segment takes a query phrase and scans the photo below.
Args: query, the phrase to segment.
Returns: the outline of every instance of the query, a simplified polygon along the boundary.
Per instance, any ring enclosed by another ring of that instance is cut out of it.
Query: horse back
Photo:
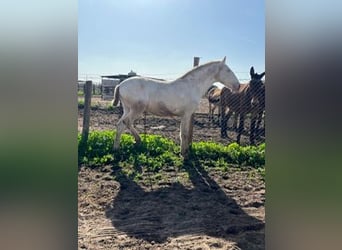
[[[133,77],[128,79],[127,79],[120,84],[120,96],[126,99],[142,99],[149,98],[149,96],[154,94],[158,91],[159,85],[164,84],[166,84],[156,80],[140,77]]]
[[[248,112],[249,108],[250,110],[250,105],[251,99],[249,91],[249,84],[240,84],[240,88],[237,92],[233,92],[232,90],[226,87],[223,88],[221,92],[221,104],[223,107],[227,107],[234,112],[238,112],[239,113],[244,112]]]
[[[140,111],[138,112],[146,111],[155,115],[164,116],[178,116],[184,114],[188,110],[195,109],[193,99],[189,93],[190,89],[180,89],[181,84],[140,77],[141,78],[136,77],[130,78],[121,83],[120,90],[120,99],[122,102],[124,107],[132,108]]]

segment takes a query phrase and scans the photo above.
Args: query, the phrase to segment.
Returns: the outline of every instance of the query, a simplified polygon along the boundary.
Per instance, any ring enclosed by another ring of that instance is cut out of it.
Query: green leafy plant
[[[78,99],[78,108],[84,108],[84,99]]]
[[[112,149],[115,135],[115,131],[94,131],[89,134],[88,140],[86,145],[81,145],[81,134],[78,135],[79,148],[79,152],[84,152],[80,157],[79,163],[90,165],[103,165],[111,162],[114,160],[121,162],[125,162],[134,166],[141,166],[145,167],[150,171],[158,171],[165,166],[181,167],[183,161],[179,155],[181,149],[173,141],[158,135],[142,135],[142,142],[139,146],[135,146],[133,136],[126,134],[121,135],[120,150],[114,153]],[[210,142],[196,142],[192,144],[191,153],[191,157],[204,164],[209,167],[216,167],[225,170],[228,168],[228,164],[239,166],[243,165],[250,166],[257,168],[265,166],[265,143],[258,146],[241,146],[236,143],[232,143],[227,146],[218,143]],[[81,151],[79,147],[83,147]]]

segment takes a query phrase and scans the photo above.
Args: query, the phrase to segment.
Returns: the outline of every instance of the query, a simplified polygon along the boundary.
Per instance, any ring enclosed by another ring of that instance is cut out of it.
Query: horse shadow
[[[205,235],[224,239],[235,242],[242,249],[264,249],[264,222],[249,215],[237,204],[235,200],[227,196],[221,188],[208,174],[200,163],[196,160],[190,160],[183,163],[183,167],[187,172],[193,187],[188,187],[176,182],[166,187],[162,187],[156,190],[147,191],[126,176],[117,164],[113,164],[112,173],[120,184],[120,191],[114,199],[112,204],[106,208],[106,216],[111,220],[113,227],[117,230],[125,233],[129,236],[151,242],[165,243],[169,237],[176,237],[184,235]]]

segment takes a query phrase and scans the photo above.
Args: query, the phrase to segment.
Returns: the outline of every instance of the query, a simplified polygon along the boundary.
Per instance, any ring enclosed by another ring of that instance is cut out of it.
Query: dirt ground
[[[142,170],[142,180],[138,182],[132,180],[122,173],[117,164],[113,164],[99,168],[80,167],[79,171],[78,192],[78,235],[79,249],[195,249],[199,250],[210,249],[264,249],[265,195],[265,184],[258,172],[247,167],[241,168],[229,168],[227,173],[212,169],[207,169],[199,163],[191,165],[184,163],[182,169],[163,169],[161,174],[166,178],[152,183],[150,175]],[[137,122],[138,132],[160,134],[179,142],[179,120],[146,116],[146,127],[143,120]],[[233,141],[235,136],[234,132],[229,133],[230,139],[221,139],[219,127],[208,122],[206,102],[198,109],[204,113],[195,115],[194,141],[211,140],[226,143]],[[99,108],[91,110],[91,130],[114,129],[119,115],[115,112]],[[79,132],[82,128],[82,114],[83,110],[79,110]],[[246,135],[244,143],[248,143]],[[107,102],[100,104],[106,106]]]
[[[209,122],[208,115],[208,103],[206,99],[203,99],[194,117],[193,141],[213,141],[228,144],[236,140],[236,132],[232,129],[228,129],[228,138],[221,138],[220,133],[220,128],[218,124],[213,122]],[[149,115],[147,115],[136,121],[135,126],[139,133],[158,134],[174,140],[175,142],[179,143],[180,121],[179,117],[170,118],[166,117],[160,117]],[[117,122],[120,117],[118,110],[109,110],[105,108],[109,106],[111,101],[103,101],[99,98],[94,98],[92,101],[92,105],[99,107],[91,110],[90,130],[114,130]],[[249,139],[248,133],[249,123],[249,119],[247,118],[245,122],[245,131],[241,137],[241,145],[249,145]],[[82,131],[83,109],[79,109],[78,124],[78,131]],[[264,135],[262,136],[257,139],[257,144],[265,141]],[[233,119],[230,119],[228,123],[228,127],[232,127],[233,123]],[[127,129],[124,133],[130,133]],[[262,130],[262,135],[265,133]]]

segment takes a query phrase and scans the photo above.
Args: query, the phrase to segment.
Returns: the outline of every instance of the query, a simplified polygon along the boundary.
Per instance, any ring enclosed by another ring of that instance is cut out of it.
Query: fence
[[[119,79],[115,79],[103,78],[102,80],[101,89],[102,91],[101,96],[103,100],[112,100],[114,95],[114,90],[116,86],[117,85],[121,82],[120,81]]]
[[[226,144],[237,140],[239,129],[238,125],[240,110],[236,109],[236,104],[240,103],[240,97],[225,95],[221,92],[217,97],[213,96],[213,90],[218,90],[218,87],[212,87],[203,98],[194,116],[194,141],[214,141]],[[89,108],[86,108],[88,101],[84,100],[84,109],[80,109],[80,114],[85,121],[83,123],[83,131],[89,132],[89,124],[92,130],[114,130],[117,122],[121,115],[119,107],[113,108],[109,108],[110,102],[102,101],[104,105],[91,109],[89,103]],[[253,139],[257,143],[261,143],[265,141],[265,88],[259,92],[258,101],[252,105],[249,105],[249,109],[245,111],[246,115],[243,121],[243,125],[241,139],[241,144],[250,144],[251,126],[256,126],[255,132],[257,136]],[[180,118],[176,117],[171,118],[165,117],[158,117],[150,114],[146,114],[134,123],[139,133],[157,134],[166,137],[170,137],[179,143],[179,136]],[[92,93],[89,95],[85,94],[85,99],[90,97],[94,90],[93,85],[87,89]],[[210,112],[210,106],[216,108],[212,115]],[[235,109],[231,107],[228,105],[235,105]],[[223,112],[225,110],[223,117],[219,111]],[[84,83],[83,90],[87,87]],[[92,97],[95,101],[97,97]],[[221,107],[225,104],[225,109]]]
[[[102,84],[93,84],[92,82],[92,86],[91,89],[92,95],[102,95]],[[86,82],[88,81],[78,81],[78,95],[81,96],[85,95]]]
[[[101,95],[101,98],[104,100],[112,100],[114,95],[114,89],[116,85],[121,81],[117,79],[102,79],[102,82],[97,84],[92,84],[92,95]],[[85,85],[86,81],[78,81],[78,94],[79,96],[83,96],[85,93]]]
[[[192,122],[195,127],[194,139],[205,140],[213,140],[226,143],[228,138],[232,138],[240,143],[244,133],[249,139],[245,140],[253,144],[257,142],[264,142],[265,130],[265,84],[261,80],[265,73],[259,74],[255,73],[252,66],[250,72],[251,79],[249,84],[241,84],[238,92],[234,93],[230,90],[222,85],[211,86],[201,102],[200,106],[194,115]],[[91,94],[100,94],[102,99],[107,100],[113,100],[114,88],[118,83],[132,75],[113,75],[107,79],[102,77],[102,84],[92,85],[91,81],[83,82],[79,81],[79,91],[83,89],[85,95],[84,107],[83,128],[82,132],[86,138],[89,131],[91,98]],[[139,132],[167,135],[173,137],[178,141],[180,118],[162,118],[151,115],[144,114],[144,119],[137,121],[135,124]],[[106,124],[116,123],[117,121],[113,121],[111,116],[110,121],[100,118],[98,120]],[[194,56],[193,67],[198,66],[200,58]],[[115,110],[117,116],[121,116],[122,110],[119,108]],[[216,106],[217,116],[214,112]],[[99,115],[106,116],[106,114],[102,113]]]
[[[91,104],[92,90],[92,86],[93,86],[91,81],[86,81],[84,84],[84,91],[85,95],[84,102],[84,110],[83,121],[82,132],[82,136],[80,144],[81,145],[80,147],[81,153],[80,151],[80,156],[84,156],[83,155],[85,151],[88,138],[90,122],[90,114]]]

